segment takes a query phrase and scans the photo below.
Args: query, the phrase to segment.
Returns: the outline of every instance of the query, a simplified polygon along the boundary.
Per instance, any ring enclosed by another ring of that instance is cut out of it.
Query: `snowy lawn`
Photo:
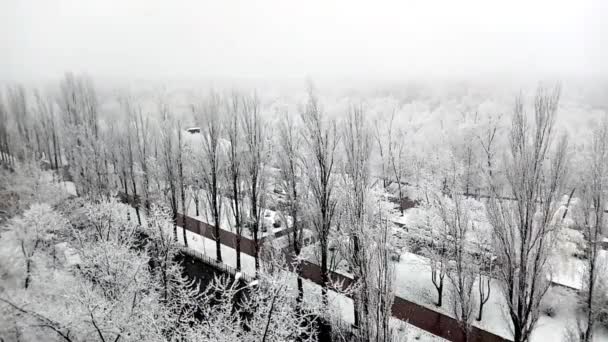
[[[403,253],[399,262],[395,266],[396,279],[395,283],[396,295],[403,298],[453,317],[451,306],[448,296],[451,286],[446,276],[444,280],[444,298],[442,307],[436,307],[437,293],[431,280],[430,267],[426,258],[410,253]],[[555,314],[551,317],[543,313],[531,337],[531,342],[558,341],[563,340],[567,328],[574,324],[578,299],[576,291],[558,286],[552,286],[543,300],[541,310],[551,306]],[[506,305],[498,280],[492,280],[490,300],[485,304],[482,321],[473,323],[475,326],[506,338],[511,338],[512,334]],[[561,282],[566,282],[569,278],[572,286],[576,280],[580,287],[582,261],[575,258],[568,258],[572,264],[562,267],[570,267],[574,271],[568,274],[564,269],[560,270]],[[608,341],[608,334],[604,329],[598,328],[594,341]],[[476,296],[477,285],[475,283],[473,292]],[[476,317],[478,305],[474,312]]]
[[[352,324],[354,321],[353,304],[351,299],[344,295],[329,290],[329,298],[330,310],[337,315],[344,321]],[[216,242],[212,240],[186,230],[189,247],[210,257],[215,259],[216,251]],[[445,340],[409,324],[400,321],[396,319],[392,319],[394,325],[405,325],[402,329],[410,337],[424,342],[439,341],[445,341]],[[321,286],[305,280],[304,285],[305,301],[320,301],[321,291]],[[241,252],[242,272],[255,277],[255,261],[253,257]],[[221,247],[223,263],[232,267],[236,267],[236,251],[229,247],[222,245]],[[297,291],[297,284],[295,274],[291,274],[291,281],[289,281],[290,291]],[[181,230],[178,226],[178,241],[183,244],[183,239]],[[172,235],[172,227],[166,227]]]
[[[449,295],[451,288],[447,275],[444,281],[444,295],[442,307],[436,307],[437,293],[431,279],[430,267],[426,258],[410,253],[402,254],[399,262],[395,264],[395,292],[397,296],[453,317]],[[498,284],[493,280],[490,299],[484,307],[483,318],[481,322],[474,321],[474,325],[482,329],[503,337],[510,338],[509,321],[508,314],[505,310],[505,304],[499,292]],[[475,283],[473,291],[476,295],[477,285]],[[474,311],[474,316],[477,316],[477,305]]]

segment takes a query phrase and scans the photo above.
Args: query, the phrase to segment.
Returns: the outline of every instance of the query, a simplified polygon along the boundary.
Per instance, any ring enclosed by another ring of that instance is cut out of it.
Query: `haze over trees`
[[[570,140],[559,124],[561,87],[539,87],[534,94],[524,93],[510,100],[510,113],[461,110],[443,104],[444,117],[415,101],[378,104],[349,98],[346,105],[335,104],[311,85],[299,101],[285,105],[256,91],[212,89],[202,95],[189,95],[177,100],[166,91],[150,96],[122,91],[103,95],[87,76],[68,74],[48,93],[15,84],[3,89],[0,99],[0,145],[2,169],[0,251],[2,258],[0,296],[0,332],[10,340],[83,340],[338,341],[345,330],[361,341],[398,341],[407,338],[394,321],[396,295],[453,318],[463,341],[473,340],[479,330],[487,330],[517,342],[540,340],[539,321],[550,319],[552,291],[563,274],[555,255],[584,264],[579,291],[569,294],[582,303],[567,312],[576,327],[569,338],[591,342],[606,324],[605,254],[603,250],[608,119],[597,120],[590,136]],[[204,282],[191,276],[191,255],[210,254],[207,265],[233,265],[238,272]],[[319,288],[305,279],[311,263],[318,265]],[[408,281],[426,284],[425,295],[416,294]],[[190,226],[183,216],[195,217],[208,225]],[[349,287],[336,282],[336,273],[353,280]],[[226,236],[234,236],[234,250],[226,245]],[[412,259],[422,267],[412,272]],[[210,229],[210,240],[199,229]]]

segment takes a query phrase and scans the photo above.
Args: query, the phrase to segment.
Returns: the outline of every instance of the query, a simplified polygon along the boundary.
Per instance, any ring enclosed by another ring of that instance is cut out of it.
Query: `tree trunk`
[[[399,198],[399,207],[401,215],[402,216],[404,215],[403,200],[402,191],[402,187],[401,182],[402,181],[398,180],[399,184],[398,186]]]
[[[214,229],[215,233],[216,249],[216,259],[218,262],[222,262],[221,248],[220,231],[220,215],[218,211],[217,195],[215,190],[213,196],[214,196],[213,200],[214,208],[213,207],[214,215],[215,226]]]
[[[177,203],[175,191],[175,188],[172,182],[171,185],[171,200],[173,216],[173,230],[174,240],[176,243],[178,239],[177,230]]]
[[[240,234],[237,233],[236,238],[236,267],[237,271],[240,271],[241,269],[241,238]]]
[[[443,306],[442,305],[443,293],[443,279],[440,279],[440,283],[438,287],[437,288],[438,296],[438,300],[436,305],[439,307]]]
[[[197,193],[194,194],[195,210],[195,216],[199,216],[200,215],[199,206],[198,190]]]
[[[28,289],[30,283],[31,273],[31,262],[30,258],[27,258],[26,261],[26,275],[24,284],[24,288],[27,289]]]
[[[259,256],[258,229],[258,224],[254,222],[253,236],[254,234],[254,251],[255,265],[256,275],[259,270],[260,266],[259,260]]]
[[[565,219],[568,212],[570,203],[573,196],[576,188],[573,188],[568,198],[563,215],[562,216],[562,220]]]
[[[477,321],[481,321],[482,320],[483,308],[484,305],[481,301],[480,303],[478,313],[478,315],[476,319]]]
[[[258,217],[257,188],[257,177],[254,176],[252,180],[251,208],[252,217],[254,222],[253,223],[254,248],[255,269],[257,274],[260,266],[259,259],[259,235],[258,237],[260,218]]]

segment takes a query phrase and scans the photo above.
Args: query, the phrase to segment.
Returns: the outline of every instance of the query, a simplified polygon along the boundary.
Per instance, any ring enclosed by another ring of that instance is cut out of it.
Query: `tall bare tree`
[[[168,191],[167,200],[169,202],[172,213],[173,225],[173,237],[177,242],[177,233],[178,195],[178,180],[177,171],[175,170],[177,154],[176,131],[174,122],[169,111],[169,107],[162,99],[159,105],[159,111],[161,118],[160,133],[162,150],[163,180],[165,187]]]
[[[550,91],[540,87],[534,100],[534,124],[530,126],[521,97],[516,100],[510,135],[509,148],[504,164],[504,173],[507,179],[505,191],[516,200],[505,199],[496,185],[491,186],[492,195],[487,204],[487,214],[493,230],[496,246],[498,273],[511,320],[515,342],[527,341],[539,317],[539,305],[549,286],[547,258],[555,236],[554,232],[559,228],[559,223],[554,220],[566,168],[566,153],[567,141],[566,137],[560,140],[552,154],[552,146],[555,119],[561,90],[557,87]]]
[[[371,151],[371,134],[367,129],[362,108],[354,107],[349,113],[344,124],[343,135],[343,142],[345,154],[344,168],[343,173],[345,186],[346,226],[350,240],[350,251],[349,260],[355,282],[361,280],[361,287],[354,296],[355,315],[354,320],[355,326],[359,326],[361,317],[366,315],[369,310],[368,305],[368,299],[365,295],[368,290],[366,287],[367,283],[363,278],[364,267],[366,252],[362,250],[361,242],[367,228],[368,213],[367,203],[371,187],[371,177],[369,163]],[[363,327],[365,331],[367,327]]]
[[[51,98],[44,98],[37,90],[35,93],[37,113],[40,124],[42,140],[44,140],[43,144],[45,145],[44,152],[51,168],[57,169],[61,166],[59,164],[61,159],[58,135],[59,135],[56,121],[55,104]]]
[[[214,238],[216,242],[216,260],[222,262],[220,229],[222,210],[222,191],[223,187],[222,176],[222,171],[224,167],[224,162],[222,158],[222,154],[221,137],[222,133],[221,114],[221,100],[219,96],[215,94],[210,94],[200,109],[199,113],[201,125],[202,145],[202,175],[208,207],[214,220]]]
[[[281,210],[283,221],[288,226],[291,221],[291,232],[289,239],[293,250],[294,268],[297,274],[298,304],[302,303],[304,296],[303,282],[301,276],[301,264],[300,255],[304,242],[305,222],[302,222],[303,210],[302,206],[306,199],[307,194],[304,188],[302,157],[302,138],[299,131],[299,127],[294,118],[289,113],[285,112],[278,125],[279,139],[277,146],[277,159],[280,169],[278,184],[285,196],[285,204]]]
[[[60,94],[58,103],[61,111],[66,132],[63,143],[70,168],[70,175],[74,178],[77,192],[99,200],[102,195],[108,195],[109,191],[108,185],[104,176],[104,165],[107,155],[106,147],[99,129],[98,106],[97,94],[92,82],[89,78],[82,76],[77,77],[68,73],[60,84]]]
[[[389,323],[394,294],[394,267],[391,257],[392,235],[388,223],[387,207],[382,206],[381,195],[374,191],[370,165],[373,141],[373,133],[366,122],[364,110],[360,107],[352,107],[343,124],[341,134],[344,151],[344,158],[341,171],[341,180],[342,196],[340,200],[340,230],[344,230],[348,236],[345,253],[356,283],[353,295],[355,322],[362,340],[371,341],[394,341],[396,336]]]
[[[236,269],[241,270],[241,241],[244,224],[244,217],[242,200],[244,191],[242,159],[244,158],[241,144],[242,138],[242,129],[240,123],[240,117],[243,105],[243,99],[238,93],[233,93],[230,101],[227,105],[227,115],[224,129],[228,140],[226,176],[230,188],[231,194],[230,204],[234,220],[234,226],[236,234]]]
[[[186,217],[188,214],[188,207],[186,199],[187,198],[186,194],[187,190],[186,177],[184,170],[186,161],[185,160],[185,151],[186,147],[183,138],[183,132],[180,121],[177,121],[175,127],[177,134],[177,151],[176,155],[178,176],[179,191],[181,200],[183,217],[182,224],[182,232],[183,236],[184,244],[187,248],[188,244],[186,231],[187,229],[187,222]]]
[[[389,181],[391,171],[389,152],[388,152],[392,134],[392,124],[394,119],[395,113],[393,112],[390,120],[386,129],[381,123],[382,118],[378,118],[374,120],[374,135],[378,148],[380,158],[381,166],[381,175],[383,187],[386,189],[390,182]]]
[[[125,113],[126,122],[125,126],[126,130],[122,132],[125,136],[126,154],[125,160],[130,180],[133,199],[133,203],[138,221],[141,226],[141,200],[139,197],[138,192],[136,167],[138,147],[137,135],[138,133],[136,124],[137,120],[137,109],[130,98],[126,98],[122,100]]]
[[[370,166],[373,138],[372,132],[368,128],[363,109],[359,107],[353,107],[347,116],[342,133],[345,156],[343,172],[344,197],[341,216],[346,220],[344,226],[349,238],[347,258],[351,267],[354,279],[358,285],[353,296],[355,317],[355,323],[364,338],[369,341],[393,341],[393,333],[389,325],[394,293],[393,285],[394,279],[394,268],[390,255],[389,245],[391,245],[387,217],[374,192]]]
[[[242,103],[242,110],[241,121],[245,143],[245,164],[246,180],[248,185],[249,209],[249,221],[253,233],[254,243],[254,254],[256,271],[259,270],[259,253],[260,247],[259,236],[259,232],[263,223],[263,214],[266,198],[266,182],[265,167],[268,149],[265,123],[261,115],[259,100],[255,94],[250,96],[245,97]]]
[[[28,103],[25,88],[21,85],[8,86],[6,94],[9,113],[12,115],[16,130],[16,136],[19,140],[18,146],[16,148],[17,157],[22,160],[32,158],[35,156],[31,154],[35,148],[34,126],[32,120],[32,116],[28,108]]]
[[[0,145],[1,159],[4,164],[9,165],[13,165],[13,160],[11,148],[11,133],[9,117],[8,112],[4,104],[4,102],[0,97]]]
[[[476,273],[472,267],[473,261],[469,251],[471,250],[468,243],[468,233],[471,227],[470,216],[464,199],[458,194],[452,193],[450,197],[444,196],[437,200],[439,212],[444,225],[446,226],[449,234],[448,245],[449,250],[448,257],[450,266],[447,275],[448,279],[451,285],[450,298],[452,306],[452,312],[458,322],[464,337],[464,341],[468,341],[470,334],[474,306],[473,293],[473,287],[476,277]]]
[[[477,112],[470,114],[466,112],[462,112],[462,123],[458,130],[462,133],[458,136],[459,140],[453,147],[455,155],[459,158],[462,165],[462,189],[465,195],[474,195],[472,190],[476,190],[474,194],[478,194],[478,173],[479,168],[477,167],[478,161],[478,147],[474,140],[475,140],[475,133],[478,129],[479,123],[479,116]]]
[[[493,175],[493,171],[495,167],[494,162],[496,151],[496,143],[498,136],[502,115],[494,116],[490,115],[487,119],[483,125],[483,128],[478,136],[479,141],[485,156],[485,173],[491,178]]]
[[[402,217],[404,213],[404,196],[403,191],[407,169],[407,164],[405,146],[403,140],[405,136],[404,130],[399,129],[395,137],[392,136],[392,131],[389,135],[389,143],[388,152],[391,171],[397,185],[398,198],[399,202],[399,209]]]
[[[605,117],[601,125],[594,129],[589,150],[586,155],[586,165],[580,189],[581,209],[576,222],[581,226],[586,243],[586,268],[584,286],[584,302],[586,314],[586,324],[580,340],[587,342],[593,340],[593,332],[599,311],[597,297],[604,295],[599,293],[599,277],[602,272],[599,256],[602,236],[605,232],[605,221],[604,214],[606,207],[606,197],[608,174],[608,117]]]
[[[326,119],[311,88],[309,92],[308,102],[300,115],[304,125],[303,136],[307,150],[303,159],[308,186],[311,196],[308,209],[311,221],[316,231],[319,247],[322,284],[322,298],[324,305],[328,306],[327,289],[329,278],[328,258],[329,254],[329,237],[336,214],[337,202],[335,169],[337,158],[337,150],[339,139],[335,121]]]

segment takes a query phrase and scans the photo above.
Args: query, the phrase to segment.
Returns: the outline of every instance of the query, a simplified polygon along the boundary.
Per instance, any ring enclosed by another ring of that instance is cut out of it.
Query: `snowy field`
[[[567,331],[572,328],[576,321],[577,314],[576,310],[578,298],[576,291],[582,289],[585,266],[585,261],[573,256],[575,242],[580,232],[564,227],[555,251],[550,257],[551,273],[546,276],[551,279],[553,285],[543,299],[541,306],[546,311],[553,311],[551,317],[542,311],[538,324],[531,337],[531,342],[562,341]],[[442,307],[436,307],[437,293],[431,279],[431,272],[428,258],[415,254],[407,252],[401,254],[400,260],[396,265],[396,295],[429,308],[454,317],[449,299],[449,293],[451,286],[446,276],[444,280],[444,298]],[[482,320],[472,322],[475,326],[511,340],[512,334],[507,305],[502,294],[500,284],[497,280],[492,280],[490,298],[484,307]],[[412,234],[417,229],[412,227],[423,209],[415,208],[406,211],[403,216],[397,213],[393,217],[393,221],[403,225],[407,230],[404,235]],[[597,328],[593,341],[608,341],[608,335],[604,328]],[[604,249],[600,253],[600,265],[606,265],[608,255]],[[474,297],[478,296],[476,280],[473,290]],[[471,234],[471,239],[478,239],[480,234]],[[477,316],[478,304],[474,310],[474,316]],[[576,201],[570,204],[575,205]]]
[[[346,323],[354,324],[354,317],[353,304],[352,300],[345,295],[337,293],[333,291],[329,291],[329,300],[330,310],[332,314],[341,319]],[[403,335],[415,340],[425,342],[434,342],[445,341],[445,339],[441,338],[400,320],[392,318],[391,322]],[[204,237],[186,230],[186,237],[188,240],[188,248],[195,250],[211,258],[215,259],[216,255],[216,241]],[[305,301],[311,301],[319,303],[321,299],[321,286],[309,281],[303,280],[304,288]],[[255,275],[255,259],[251,256],[241,252],[241,271],[253,278]],[[227,265],[236,268],[236,250],[221,244],[222,262]],[[287,276],[289,288],[295,295],[297,290],[297,284],[295,274],[289,272]],[[184,245],[182,228],[178,227],[178,242]],[[168,234],[173,234],[173,227],[169,226],[165,228]],[[136,216],[134,208],[130,207],[132,217]],[[145,224],[145,216],[142,214],[142,224]]]
[[[329,295],[330,310],[338,315],[344,321],[352,324],[354,321],[353,304],[351,299],[344,295],[331,291],[330,290]],[[196,234],[186,231],[189,247],[210,257],[215,259],[216,247],[216,242]],[[418,328],[395,319],[393,319],[393,325],[406,324],[403,330],[409,337],[414,338],[419,341],[443,341],[445,340]],[[321,294],[321,286],[305,280],[304,284],[305,301],[319,301]],[[253,257],[241,252],[242,272],[255,277],[255,262]],[[236,268],[236,251],[224,245],[221,246],[223,263]],[[292,280],[288,282],[292,291],[297,291],[295,275],[293,275]],[[182,234],[178,234],[179,242],[183,243]]]

